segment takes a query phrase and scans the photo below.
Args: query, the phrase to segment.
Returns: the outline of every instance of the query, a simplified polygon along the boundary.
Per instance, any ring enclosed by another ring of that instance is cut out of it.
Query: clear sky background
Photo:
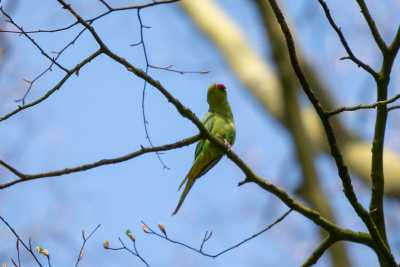
[[[108,239],[115,247],[128,227],[135,233],[142,256],[153,266],[298,266],[316,245],[317,228],[296,213],[292,213],[286,220],[262,236],[227,254],[213,260],[142,233],[140,226],[141,219],[155,228],[158,223],[163,223],[172,238],[198,246],[206,230],[213,230],[214,235],[205,248],[210,253],[218,252],[263,228],[288,209],[275,198],[254,185],[236,186],[244,176],[235,165],[225,158],[195,185],[178,215],[170,217],[180,195],[176,189],[191,165],[195,145],[163,153],[162,158],[170,169],[165,171],[153,153],[123,163],[65,176],[18,184],[0,192],[0,211],[25,239],[31,237],[34,242],[48,248],[52,256],[53,266],[69,266],[74,263],[81,243],[81,230],[91,231],[97,224],[103,225],[88,244],[82,266],[142,266],[137,259],[122,252],[104,251],[102,241]],[[143,81],[134,77],[108,58],[103,55],[81,69],[79,77],[71,77],[59,91],[42,104],[18,114],[0,125],[0,157],[24,172],[35,173],[69,167],[126,154],[147,145],[141,112],[141,97]],[[150,63],[159,66],[173,65],[179,70],[210,70],[208,75],[192,74],[181,75],[152,69],[151,76],[160,81],[171,93],[200,117],[207,111],[206,89],[213,81],[226,84],[237,127],[237,140],[233,149],[259,174],[291,192],[299,183],[299,173],[293,158],[289,135],[283,127],[261,109],[257,102],[234,76],[216,49],[198,31],[178,5],[174,4],[142,10],[143,22],[152,29],[145,29],[145,37]],[[315,1],[285,1],[288,13],[297,29],[301,46],[312,59],[328,84],[335,88],[335,96],[345,104],[373,101],[375,95],[371,80],[351,63],[338,60],[344,52]],[[28,86],[21,79],[32,79],[50,63],[22,36],[8,35],[14,49],[0,77],[0,95],[4,97],[0,107],[1,115],[16,108],[15,99],[21,97]],[[151,139],[157,145],[173,142],[197,133],[196,128],[178,114],[173,106],[153,88],[149,87],[146,94],[146,111]],[[139,41],[139,26],[135,10],[111,14],[93,25],[110,48],[138,67],[144,68],[145,64],[141,48],[128,46]],[[56,1],[44,0],[40,2],[21,0],[12,17],[26,30],[55,28],[67,25],[75,20]],[[343,27],[358,55],[377,67],[377,50],[354,3],[342,8],[346,0],[328,2],[339,24]],[[253,47],[269,61],[269,50],[255,5],[249,0],[220,0],[219,5],[238,23]],[[360,230],[362,226],[341,193],[341,186],[331,160],[321,156],[318,167],[323,183],[340,219],[340,224]],[[400,7],[397,1],[385,1],[384,5],[369,0],[379,26],[389,40],[400,21],[393,6]],[[87,32],[59,59],[62,64],[71,68],[98,47]],[[47,51],[58,51],[76,35],[80,26],[69,31],[53,34],[35,34],[34,38]],[[36,83],[28,97],[29,102],[39,97],[57,83],[63,74],[54,66],[54,71],[47,74]],[[342,116],[348,124],[366,138],[371,137],[372,126],[365,123],[374,117],[371,112]],[[68,1],[87,19],[105,10],[97,0],[77,1]],[[365,247],[349,245],[355,266],[367,263],[376,264],[375,256]],[[399,117],[396,113],[390,119],[387,144],[399,152]],[[8,262],[15,254],[14,242],[0,243],[0,262]],[[389,212],[389,230],[394,234],[400,223],[398,216]],[[367,188],[356,180],[354,184],[365,204],[369,199]],[[8,229],[0,226],[0,240],[14,240]],[[393,74],[391,94],[398,92],[399,77]],[[397,201],[388,201],[389,210],[399,210]],[[140,1],[109,1],[116,6]],[[13,177],[0,169],[1,181]],[[330,266],[324,256],[316,266]],[[399,251],[400,243],[393,237],[394,251]]]

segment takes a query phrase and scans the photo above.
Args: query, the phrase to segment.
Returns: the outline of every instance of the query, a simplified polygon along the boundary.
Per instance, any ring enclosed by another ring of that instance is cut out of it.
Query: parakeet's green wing
[[[202,122],[207,130],[211,133],[214,134],[215,119],[215,114],[208,112]],[[204,168],[198,175],[196,178],[198,178],[202,176],[206,173],[213,167],[217,164],[222,157],[222,155],[217,157],[206,166]],[[203,150],[204,146],[206,142],[209,143],[209,141],[205,139],[204,139],[198,142],[195,150],[195,154],[194,161],[195,161]]]
[[[213,114],[209,112],[208,112],[204,118],[202,122],[205,127],[208,131],[211,131],[212,129],[214,120],[212,120]],[[195,153],[194,160],[196,160],[198,156],[201,152],[203,148],[203,146],[206,140],[203,139],[199,141],[195,149]]]
[[[206,129],[212,133],[213,131],[214,121],[216,121],[212,119],[214,115],[214,114],[208,112],[202,122]],[[210,142],[205,139],[201,139],[198,143],[195,149],[194,163],[196,160],[203,150],[205,143]],[[221,156],[216,158],[212,161],[206,166],[204,168],[196,177],[196,178],[200,177],[210,170],[214,165],[218,163],[218,161],[223,157]],[[185,177],[181,183],[178,188],[179,191],[186,182],[188,177]]]

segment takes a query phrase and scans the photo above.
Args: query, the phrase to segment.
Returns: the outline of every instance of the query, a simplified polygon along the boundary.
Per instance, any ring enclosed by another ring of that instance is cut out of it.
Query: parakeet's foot
[[[223,139],[224,147],[225,145],[226,150],[230,152],[232,149],[232,147],[230,143],[225,139]]]

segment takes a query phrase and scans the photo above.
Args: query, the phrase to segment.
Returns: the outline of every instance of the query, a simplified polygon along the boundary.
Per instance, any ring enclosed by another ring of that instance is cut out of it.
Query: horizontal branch
[[[120,163],[124,162],[142,155],[147,153],[170,150],[178,148],[192,144],[200,139],[202,135],[196,135],[191,137],[184,139],[174,143],[158,146],[147,148],[143,147],[139,150],[119,157],[108,159],[104,159],[91,163],[80,165],[75,167],[67,168],[60,170],[53,171],[36,174],[26,174],[19,171],[13,167],[2,160],[0,160],[0,165],[1,165],[19,178],[7,183],[0,184],[0,189],[3,189],[19,183],[42,178],[62,176],[65,175],[85,171],[102,166]]]
[[[362,104],[354,106],[348,107],[342,107],[335,110],[324,113],[328,116],[332,116],[342,112],[350,111],[354,111],[364,109],[373,109],[379,106],[387,105],[394,102],[400,98],[400,94],[398,94],[394,96],[394,97],[387,100],[381,101],[376,102],[372,104]]]
[[[143,9],[153,7],[158,5],[169,4],[180,1],[180,0],[155,1],[145,4],[138,4],[130,5],[119,7],[112,7],[105,1],[98,1],[107,7],[107,11],[104,12],[90,19],[85,20],[91,23],[113,12],[132,10]],[[54,33],[68,30],[79,24],[78,20],[68,25],[59,28],[51,29],[26,30],[24,32],[20,30],[16,31],[17,30],[6,30],[0,29],[0,32],[5,33],[23,34],[24,33],[28,34],[47,33]]]
[[[389,111],[387,112],[395,110],[400,109],[400,105],[395,105],[390,107],[386,110]]]

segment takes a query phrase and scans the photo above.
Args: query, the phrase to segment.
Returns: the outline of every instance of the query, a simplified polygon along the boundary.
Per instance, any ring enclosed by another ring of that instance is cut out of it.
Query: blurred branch
[[[388,49],[386,44],[383,39],[377,27],[375,22],[372,17],[364,0],[356,0],[367,23],[372,35],[374,39],[383,54],[387,49]]]
[[[315,250],[309,257],[301,266],[304,267],[308,267],[314,265],[325,252],[327,250],[336,242],[339,241],[330,235],[328,235],[320,244]]]
[[[377,244],[376,251],[378,255],[383,255],[390,266],[397,266],[396,262],[389,248],[385,242],[385,236],[382,235],[381,230],[367,212],[358,201],[351,183],[351,179],[347,168],[344,162],[340,151],[337,145],[336,138],[329,120],[315,95],[311,89],[307,80],[302,71],[297,58],[296,51],[292,35],[283,15],[278,5],[275,0],[268,0],[275,14],[276,19],[280,25],[286,40],[292,66],[304,91],[313,105],[317,113],[321,120],[324,127],[331,151],[331,155],[335,160],[339,176],[341,178],[345,194],[348,200],[358,215],[363,221],[371,235],[375,243]]]
[[[399,49],[400,45],[400,26],[399,26],[396,34],[389,48],[390,51],[395,51]]]
[[[19,183],[37,179],[51,177],[55,177],[88,170],[102,166],[107,165],[115,164],[127,161],[131,159],[135,158],[144,154],[159,151],[164,151],[178,148],[189,145],[199,140],[202,137],[199,135],[195,135],[195,136],[184,139],[177,142],[160,146],[153,147],[147,148],[143,147],[139,150],[119,157],[108,159],[104,159],[91,163],[80,165],[75,167],[67,168],[60,170],[52,171],[43,173],[33,174],[26,174],[19,171],[13,167],[2,160],[0,160],[0,165],[7,169],[19,178],[17,179],[6,183],[0,184],[0,189],[3,189]]]
[[[248,43],[239,28],[212,0],[192,1],[184,1],[180,2],[181,6],[194,22],[218,48],[238,78],[257,99],[265,110],[280,121],[284,122],[284,113],[281,96],[281,88],[277,78],[270,67],[262,59],[263,57],[256,52]],[[352,133],[338,122],[334,125],[341,130],[340,145],[343,151],[343,156],[348,164],[351,171],[360,177],[366,182],[370,182],[370,170],[369,168],[371,161],[370,153],[371,149],[370,144],[357,137],[354,133]],[[385,149],[384,157],[385,177],[386,186],[384,191],[389,195],[400,197],[400,179],[398,179],[398,173],[400,173],[400,156],[389,149]],[[301,113],[305,126],[306,133],[310,138],[314,147],[326,153],[329,153],[329,148],[326,144],[323,130],[315,112],[308,108],[304,108]],[[317,92],[322,101],[324,100],[332,101],[332,97],[326,95],[330,91],[319,81],[316,73],[305,63],[303,63],[311,82],[313,82],[313,88],[322,89]],[[324,106],[329,106],[324,101]]]
[[[388,111],[388,112],[393,110],[400,109],[400,105],[397,105],[389,107],[387,111]]]
[[[205,243],[209,241],[212,236],[212,232],[206,231],[199,248],[196,248],[192,246],[179,241],[174,240],[167,236],[166,232],[164,227],[162,227],[163,231],[160,233],[156,231],[149,227],[146,223],[142,222],[145,233],[149,234],[154,235],[171,243],[179,245],[207,257],[216,258],[246,243],[264,233],[283,220],[293,211],[290,209],[278,218],[272,223],[264,228],[260,231],[239,242],[234,245],[227,248],[217,253],[213,254],[208,253],[203,251]]]

